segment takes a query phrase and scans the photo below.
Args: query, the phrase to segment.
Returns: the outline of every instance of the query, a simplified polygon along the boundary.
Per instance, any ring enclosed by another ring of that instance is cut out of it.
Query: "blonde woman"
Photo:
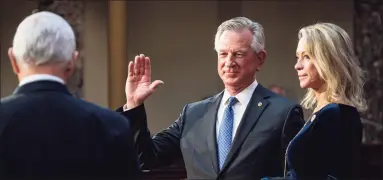
[[[353,46],[350,38],[346,31],[334,24],[328,23],[319,23],[302,28],[298,33],[299,41],[296,54],[297,60],[295,65],[301,88],[309,89],[302,102],[303,107],[314,109],[313,113],[299,133],[291,140],[286,152],[285,173],[285,177],[281,178],[263,178],[266,179],[322,179],[357,179],[358,155],[362,137],[362,126],[359,112],[366,110],[365,100],[363,97],[363,72],[359,65],[358,61],[353,50]]]

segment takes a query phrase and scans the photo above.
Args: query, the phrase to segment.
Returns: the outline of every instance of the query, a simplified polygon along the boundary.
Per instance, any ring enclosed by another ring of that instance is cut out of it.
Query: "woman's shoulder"
[[[348,105],[344,104],[335,103],[331,103],[325,106],[315,114],[318,116],[329,116],[338,117],[340,116],[349,114],[356,115],[359,117],[359,113],[357,109],[353,106]]]
[[[355,107],[349,105],[336,103],[330,103],[317,112],[315,113],[318,125],[319,124],[325,124],[329,123],[343,125],[351,123],[359,123],[361,122],[360,115],[358,111]]]

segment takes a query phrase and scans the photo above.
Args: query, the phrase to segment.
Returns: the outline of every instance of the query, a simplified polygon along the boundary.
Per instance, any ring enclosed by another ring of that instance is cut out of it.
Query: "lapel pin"
[[[311,119],[310,121],[313,121],[316,117],[316,115],[314,114]]]
[[[261,107],[262,106],[262,102],[259,102],[258,105],[258,107]]]

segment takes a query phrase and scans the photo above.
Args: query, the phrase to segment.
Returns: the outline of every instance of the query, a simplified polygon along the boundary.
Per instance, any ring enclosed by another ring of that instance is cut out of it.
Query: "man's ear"
[[[266,54],[267,54],[265,50],[260,51],[258,54],[257,52],[257,56],[259,63],[257,69],[257,71],[261,71],[260,70],[266,59]]]
[[[14,73],[17,75],[20,73],[20,69],[18,65],[15,57],[13,53],[13,48],[11,48],[13,47],[9,48],[8,53],[9,59],[11,63],[12,68]]]
[[[75,65],[76,63],[78,58],[79,52],[77,51],[76,50],[73,54],[73,55],[72,59],[74,60],[72,60]]]
[[[78,51],[75,51],[72,56],[72,60],[69,61],[66,67],[65,74],[68,79],[73,73],[75,71],[77,59],[78,57],[78,53],[79,55]]]

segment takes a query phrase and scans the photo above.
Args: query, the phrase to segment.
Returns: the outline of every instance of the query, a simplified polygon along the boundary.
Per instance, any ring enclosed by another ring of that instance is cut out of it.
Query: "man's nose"
[[[225,65],[225,66],[229,67],[233,66],[235,62],[234,61],[234,57],[230,52],[226,58]]]

